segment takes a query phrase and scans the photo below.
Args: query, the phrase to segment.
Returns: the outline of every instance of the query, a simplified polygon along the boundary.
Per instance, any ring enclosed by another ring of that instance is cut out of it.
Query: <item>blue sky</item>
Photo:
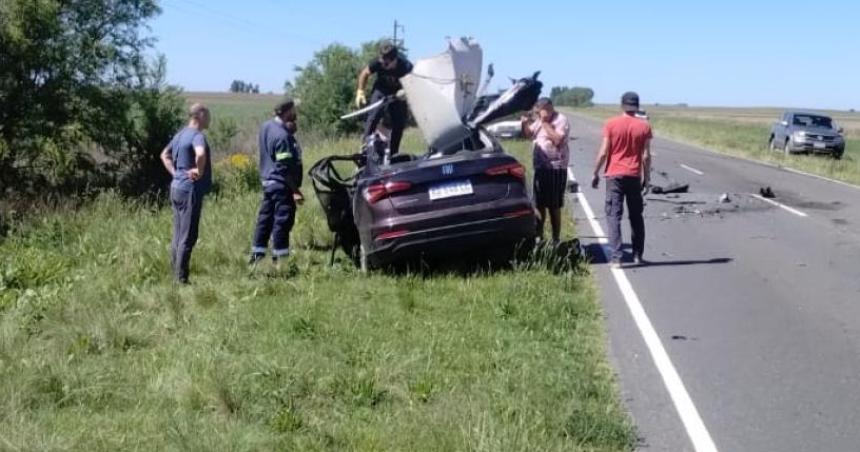
[[[593,87],[598,102],[616,102],[622,91],[637,90],[645,103],[684,103],[713,106],[772,106],[806,108],[860,109],[860,1],[748,1],[727,0],[715,2],[677,1],[611,1],[477,2],[438,0],[417,2],[368,0],[363,2],[262,0],[161,0],[162,14],[150,24],[157,50],[168,58],[168,80],[191,91],[225,91],[234,78],[258,83],[263,91],[280,92],[284,81],[294,76],[293,68],[308,61],[315,51],[334,41],[353,46],[392,33],[394,20],[404,23],[406,44],[413,59],[443,51],[446,36],[473,36],[482,43],[485,63],[494,62],[498,86],[505,84],[505,76],[523,76],[540,69],[546,85],[576,85]]]

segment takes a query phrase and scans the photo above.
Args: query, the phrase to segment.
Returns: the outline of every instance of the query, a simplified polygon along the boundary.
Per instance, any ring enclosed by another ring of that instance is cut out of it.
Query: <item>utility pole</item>
[[[404,39],[398,39],[398,31],[402,32],[405,36],[405,29],[404,25],[395,20],[393,30],[393,44],[399,48],[404,48]]]

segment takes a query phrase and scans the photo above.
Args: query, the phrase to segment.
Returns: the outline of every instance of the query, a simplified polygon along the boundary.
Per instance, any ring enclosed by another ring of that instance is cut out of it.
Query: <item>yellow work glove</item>
[[[355,104],[357,108],[362,108],[367,102],[366,96],[364,90],[360,89],[358,89],[356,93],[355,100]]]

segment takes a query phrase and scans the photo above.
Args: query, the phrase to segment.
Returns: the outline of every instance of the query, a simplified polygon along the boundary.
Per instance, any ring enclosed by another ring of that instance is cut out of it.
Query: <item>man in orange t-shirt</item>
[[[601,168],[605,168],[606,188],[606,196],[605,207],[611,252],[610,265],[614,268],[620,268],[622,257],[621,221],[626,200],[632,232],[632,245],[634,261],[637,265],[643,264],[645,233],[642,190],[650,183],[650,142],[652,138],[652,131],[648,122],[635,116],[639,108],[639,95],[633,92],[627,92],[622,97],[621,105],[623,114],[606,121],[603,128],[603,138],[592,180],[592,188],[598,188]]]

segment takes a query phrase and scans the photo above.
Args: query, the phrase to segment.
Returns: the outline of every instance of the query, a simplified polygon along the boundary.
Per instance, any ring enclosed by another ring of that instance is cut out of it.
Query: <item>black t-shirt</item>
[[[403,87],[398,79],[412,72],[413,67],[412,63],[398,55],[396,66],[391,70],[384,68],[382,62],[378,59],[374,59],[368,66],[370,72],[376,75],[376,79],[373,86],[373,91],[378,91],[385,95],[391,95],[396,94],[396,92]]]

